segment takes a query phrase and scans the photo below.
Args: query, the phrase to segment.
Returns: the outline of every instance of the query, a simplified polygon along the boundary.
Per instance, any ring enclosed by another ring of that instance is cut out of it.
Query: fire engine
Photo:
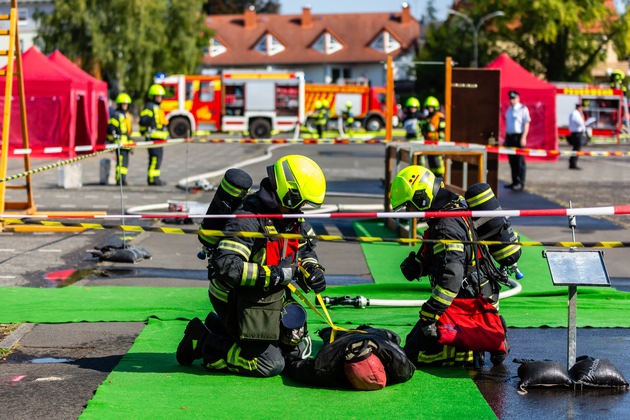
[[[161,105],[169,122],[169,130],[171,137],[179,138],[187,136],[198,130],[229,132],[235,131],[242,132],[248,131],[253,138],[268,138],[273,130],[284,131],[293,130],[304,117],[304,74],[299,72],[243,71],[225,71],[218,75],[175,75],[156,79],[155,82],[165,87],[166,93]]]
[[[352,105],[352,110],[355,121],[368,131],[378,131],[384,128],[385,124],[386,102],[386,87],[371,87],[365,82],[360,81],[355,84],[338,85],[334,84],[315,84],[307,83],[305,89],[305,108],[307,115],[314,113],[316,101],[328,101],[330,107],[329,128],[335,129],[338,119],[349,101]],[[395,100],[392,100],[392,114],[394,118],[393,125],[398,126],[398,120]]]
[[[569,114],[575,109],[575,105],[580,102],[583,104],[583,110],[587,126],[589,137],[610,138],[619,140],[621,133],[627,133],[628,115],[628,105],[624,94],[621,90],[603,86],[574,83],[554,83],[556,87],[556,115],[559,138],[568,137],[570,133],[568,127]]]

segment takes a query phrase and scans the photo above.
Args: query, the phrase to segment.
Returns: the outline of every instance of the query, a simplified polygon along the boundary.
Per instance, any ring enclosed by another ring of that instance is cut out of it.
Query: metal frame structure
[[[18,11],[17,0],[12,0],[9,15],[0,15],[0,21],[9,21],[9,29],[0,30],[0,36],[9,36],[8,50],[0,51],[0,55],[7,56],[7,63],[6,70],[1,70],[0,75],[6,76],[6,86],[5,84],[2,136],[0,146],[1,150],[0,173],[1,179],[5,179],[7,175],[11,111],[13,95],[13,79],[17,76],[18,97],[20,109],[20,116],[23,148],[28,149],[29,147],[24,85],[22,59],[19,37],[18,24]],[[33,196],[31,175],[26,175],[25,184],[8,186],[5,181],[0,182],[0,213],[5,213],[5,210],[14,211],[21,213],[32,214],[36,212]],[[6,202],[6,189],[26,189],[26,202]],[[26,153],[23,158],[25,172],[30,171],[30,156]]]

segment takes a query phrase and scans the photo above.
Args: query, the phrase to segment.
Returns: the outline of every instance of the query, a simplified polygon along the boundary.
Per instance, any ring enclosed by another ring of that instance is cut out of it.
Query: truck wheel
[[[382,130],[384,126],[384,124],[380,117],[374,116],[368,118],[365,124],[365,127],[368,132],[376,132]]]
[[[268,120],[259,118],[251,122],[249,128],[249,133],[252,138],[260,139],[261,138],[269,138],[271,133],[271,124]]]
[[[182,117],[175,117],[170,120],[168,125],[169,133],[172,138],[183,138],[191,134],[191,127],[189,122],[186,118]]]

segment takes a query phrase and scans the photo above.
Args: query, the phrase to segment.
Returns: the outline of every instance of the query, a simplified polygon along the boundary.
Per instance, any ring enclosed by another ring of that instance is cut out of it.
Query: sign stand
[[[571,368],[576,362],[577,318],[577,286],[610,286],[610,281],[603,258],[603,251],[595,250],[584,250],[578,251],[576,247],[572,247],[567,250],[543,250],[543,257],[547,259],[548,264],[554,286],[568,286],[568,336],[567,359],[567,369]],[[575,216],[569,216],[569,225],[572,230],[573,242],[575,242],[575,231],[576,223]]]

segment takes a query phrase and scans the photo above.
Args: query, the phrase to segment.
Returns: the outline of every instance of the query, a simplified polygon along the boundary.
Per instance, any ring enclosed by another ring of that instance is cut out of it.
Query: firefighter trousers
[[[280,374],[286,365],[284,355],[277,342],[269,341],[251,341],[237,340],[232,334],[234,319],[238,315],[233,305],[227,302],[222,301],[210,294],[210,300],[217,314],[216,319],[221,325],[212,327],[211,322],[205,322],[211,332],[205,340],[202,347],[203,359],[203,366],[209,370],[227,370],[244,376],[263,377],[271,377]]]
[[[149,185],[160,184],[161,180],[160,179],[161,172],[160,169],[163,158],[164,149],[165,148],[161,147],[148,148],[149,161],[148,165],[147,180]]]

